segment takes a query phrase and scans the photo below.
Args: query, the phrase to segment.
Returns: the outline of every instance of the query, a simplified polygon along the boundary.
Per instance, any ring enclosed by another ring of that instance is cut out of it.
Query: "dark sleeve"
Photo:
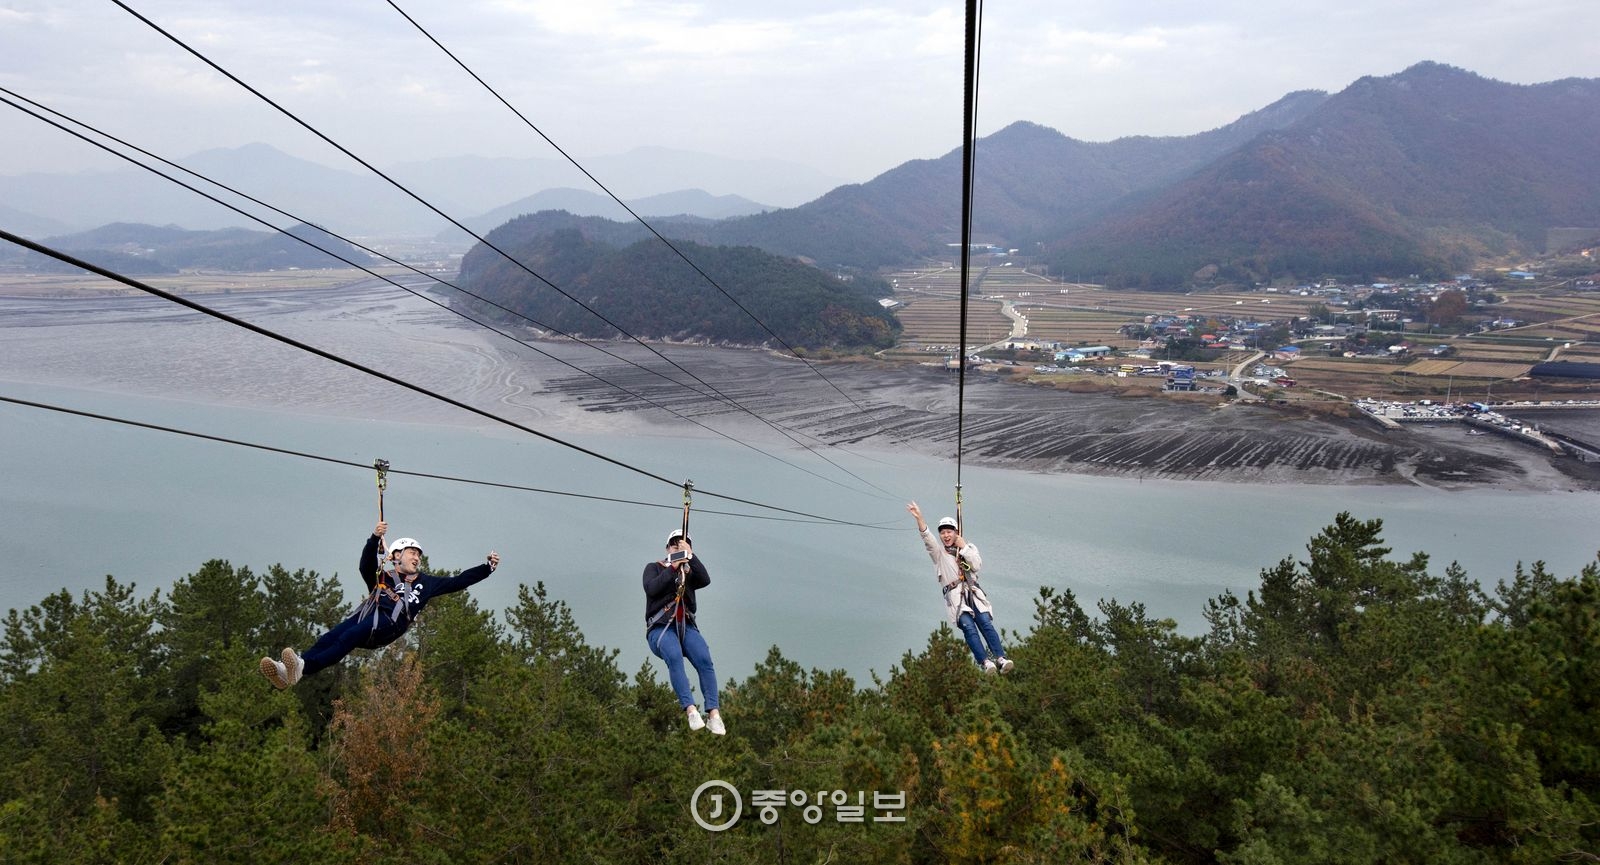
[[[700,556],[696,554],[689,561],[689,578],[686,583],[690,588],[698,590],[710,584],[709,572]]]
[[[491,574],[492,570],[488,564],[484,563],[464,571],[455,577],[445,578],[436,578],[436,587],[433,594],[437,595],[451,593],[463,590],[485,579]]]
[[[382,539],[375,535],[370,535],[363,547],[358,567],[358,571],[361,575],[368,591],[372,591],[376,586],[377,581],[379,548]]]
[[[675,592],[676,580],[675,570],[664,567],[655,562],[646,563],[642,578],[644,591],[648,599],[658,598],[664,595],[669,595]]]

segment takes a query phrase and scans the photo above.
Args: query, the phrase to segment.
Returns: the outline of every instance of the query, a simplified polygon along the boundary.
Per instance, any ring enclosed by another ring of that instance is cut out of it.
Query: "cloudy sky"
[[[800,162],[847,182],[864,181],[907,160],[938,156],[961,144],[962,4],[883,0],[705,0],[394,0],[397,4],[578,160],[649,146]],[[1533,83],[1568,77],[1600,77],[1600,53],[1593,46],[1600,5],[1590,0],[1319,0],[1278,4],[1249,0],[1007,0],[984,10],[979,134],[1025,119],[1085,140],[1193,133],[1223,125],[1296,89],[1338,91],[1363,75],[1391,75],[1423,59],[1449,63],[1504,82]],[[557,155],[383,0],[125,0],[128,5],[365,158],[380,165],[458,154],[553,157]],[[0,85],[174,158],[207,148],[266,142],[303,158],[349,168],[344,158],[109,0],[0,0]],[[111,159],[0,105],[0,174],[115,167]]]

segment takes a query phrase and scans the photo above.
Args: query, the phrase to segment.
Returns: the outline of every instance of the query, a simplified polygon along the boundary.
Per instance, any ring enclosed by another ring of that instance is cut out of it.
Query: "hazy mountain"
[[[576,217],[599,217],[605,219],[632,222],[633,218],[622,205],[602,194],[577,189],[557,188],[542,191],[462,222],[480,236],[521,215],[559,210]],[[634,212],[654,223],[664,217],[689,216],[712,220],[763,212],[774,209],[736,195],[714,196],[702,190],[692,189],[644,197],[627,202]],[[439,235],[441,240],[470,240],[465,232],[453,228]],[[641,235],[647,231],[640,226]]]
[[[175,161],[205,176],[267,202],[305,220],[314,220],[344,234],[433,234],[446,223],[374,176],[335,169],[293,157],[261,143],[242,147],[203,151]],[[110,223],[173,224],[194,230],[241,226],[260,229],[261,225],[147,170],[131,167],[116,171],[0,176],[0,196],[11,205],[78,229]],[[284,218],[231,196],[172,168],[163,169],[190,184],[238,205],[278,225]]]
[[[1426,62],[1391,77],[1361,79],[1337,95],[1298,91],[1219,129],[1189,136],[1082,142],[1033,123],[1015,123],[977,142],[974,238],[1042,255],[1060,271],[1130,285],[1173,286],[1195,279],[1238,280],[1293,276],[1436,273],[1465,267],[1480,256],[1540,251],[1553,229],[1570,229],[1551,242],[1569,244],[1600,224],[1600,80],[1572,79],[1525,87]],[[750,246],[827,265],[870,269],[949,255],[947,245],[959,239],[960,150],[905,163],[865,183],[837,186],[814,170],[775,161],[730,159],[658,148],[641,148],[624,154],[587,159],[584,165],[670,237],[711,245]],[[645,233],[570,165],[561,160],[461,157],[394,166],[387,173],[481,233],[508,220],[531,232],[576,228],[589,240],[625,246]],[[298,160],[263,145],[195,154],[187,164],[345,235],[435,235],[449,224],[375,177]],[[88,174],[0,177],[0,201],[29,217],[79,227],[113,222],[172,223],[193,229],[252,224],[142,170]],[[800,205],[764,212],[756,201]]]
[[[156,226],[131,223],[113,223],[85,232],[46,238],[41,243],[89,262],[128,275],[168,273],[183,269],[234,271],[260,271],[276,269],[346,267],[347,263],[282,233],[231,228],[212,230],[189,230],[174,225]],[[360,263],[369,262],[370,256],[312,226],[299,224],[287,231],[347,260]],[[18,255],[0,255],[9,262],[52,272],[68,266],[17,248]]]
[[[352,161],[348,169],[332,168],[288,155],[262,143],[242,147],[210,150],[174,160],[208,177],[346,236],[395,235],[431,236],[449,227],[449,222]],[[594,158],[585,167],[628,201],[664,199],[648,206],[657,214],[687,212],[712,217],[763,210],[755,201],[795,204],[829,189],[838,182],[810,168],[774,160],[743,160],[655,148],[641,148],[625,154]],[[255,229],[261,225],[144,169],[132,167],[110,171],[0,176],[0,202],[41,222],[36,234],[78,230],[111,223],[172,224],[195,230],[237,226]],[[384,172],[457,220],[462,220],[551,187],[571,187],[590,182],[564,161],[460,157],[388,167]],[[691,199],[672,200],[692,189],[724,191],[698,204]],[[232,202],[279,225],[284,218],[241,201]],[[168,167],[184,181],[231,201],[231,197]]]
[[[639,198],[628,203],[636,213],[647,218],[671,216],[693,216],[716,220],[771,211],[777,208],[755,202],[740,195],[713,195],[701,189],[687,189]]]
[[[777,206],[792,206],[809,201],[840,184],[840,180],[808,166],[774,159],[741,159],[646,146],[621,154],[578,158],[585,169],[622,200],[631,201],[688,189],[710,190],[718,195],[736,195]],[[391,175],[431,200],[450,203],[450,213],[481,214],[506,204],[508,200],[558,188],[592,190],[596,195],[607,198],[582,172],[560,157],[518,159],[463,156],[394,165]]]
[[[70,226],[53,219],[39,216],[0,203],[0,226],[15,234],[33,239],[65,232],[70,230]]]
[[[1275,276],[1450,274],[1483,256],[1542,251],[1550,228],[1600,225],[1600,79],[1570,79],[1536,85],[1509,85],[1441,64],[1423,63],[1387,78],[1362,78],[1289,127],[1263,135],[1167,189],[1125,203],[1099,223],[1079,231],[1064,231],[1049,257],[1062,271],[1132,285],[1175,286],[1200,275],[1220,279],[1263,279]]]
[[[1219,157],[1265,131],[1289,126],[1326,100],[1325,93],[1299,91],[1217,130],[1184,137],[1130,137],[1104,143],[1079,142],[1044,126],[1019,121],[977,142],[975,160],[974,239],[1032,248],[1033,243],[1058,237],[1063,226],[1078,224],[1127,195],[1169,183]],[[945,245],[960,240],[960,149],[936,159],[911,161],[863,184],[841,187],[801,207],[727,221],[710,229],[715,243],[748,245],[828,263],[871,268],[948,254]]]

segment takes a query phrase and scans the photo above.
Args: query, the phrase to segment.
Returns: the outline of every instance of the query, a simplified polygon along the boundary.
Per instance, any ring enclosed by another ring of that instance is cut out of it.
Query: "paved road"
[[[1028,324],[1026,317],[1015,310],[1013,302],[1005,299],[1002,303],[1002,313],[1012,320],[1013,324],[1010,335],[1010,339],[1021,339],[1026,337]]]
[[[1234,367],[1229,376],[1229,383],[1235,387],[1239,399],[1246,400],[1259,400],[1263,398],[1248,391],[1244,388],[1244,371],[1249,365],[1254,363],[1266,356],[1265,352],[1257,351]]]

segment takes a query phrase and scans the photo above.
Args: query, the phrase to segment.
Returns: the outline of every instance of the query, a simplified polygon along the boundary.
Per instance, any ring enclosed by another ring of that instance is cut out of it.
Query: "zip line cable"
[[[123,0],[111,0],[114,4],[247,91],[431,211],[466,233],[522,270],[579,306],[621,334],[644,348],[707,389],[710,393],[702,396],[714,396],[774,428],[778,427],[724,394],[715,387],[563,289],[499,247],[331,138],[126,4]],[[840,471],[869,486],[876,486],[821,454],[812,451]],[[886,495],[893,495],[887,491],[877,488]]]
[[[337,458],[123,418],[8,396],[0,394],[0,402],[51,411],[58,413],[183,436],[370,471],[373,465]],[[449,482],[460,483],[642,507],[676,510],[679,506],[572,492],[393,468],[386,465],[385,473]],[[702,509],[701,513],[769,521],[790,522],[814,525],[837,525],[879,529],[887,527],[836,520],[805,519]]]
[[[709,426],[516,337],[367,267],[308,239],[290,232],[190,184],[14,102],[9,97],[21,100],[117,143],[288,218],[307,225],[311,222],[98,129],[0,86],[0,101],[39,120],[275,231],[332,257],[460,317],[637,399],[735,443],[824,481],[861,493],[865,491],[848,487],[834,479],[823,476]],[[540,327],[544,325],[515,311],[336,233],[318,228],[323,232],[362,250],[496,307]],[[552,328],[547,328],[586,345],[591,343]],[[596,346],[590,346],[620,360],[627,360]],[[648,372],[658,373],[645,367],[638,367]]]
[[[465,63],[445,46],[393,0],[386,0],[390,6],[535,133],[565,158],[570,163],[703,278],[793,355],[800,359],[807,367],[859,410],[865,410],[861,404],[802,356],[769,326],[746,307],[639,214],[540,129]]]
[[[0,238],[28,249],[247,330],[477,415],[676,488],[681,483],[476,407],[252,323],[210,308],[189,299],[155,287],[6,231],[0,228]],[[703,490],[702,494],[724,500],[803,517],[832,522],[836,519]]]
[[[962,493],[962,462],[964,442],[964,397],[967,361],[968,306],[971,287],[969,281],[975,158],[974,136],[977,95],[980,0],[967,0],[965,29],[961,217],[960,331],[959,338],[961,355],[958,365],[958,422],[956,457],[956,500],[958,531],[961,517]]]

